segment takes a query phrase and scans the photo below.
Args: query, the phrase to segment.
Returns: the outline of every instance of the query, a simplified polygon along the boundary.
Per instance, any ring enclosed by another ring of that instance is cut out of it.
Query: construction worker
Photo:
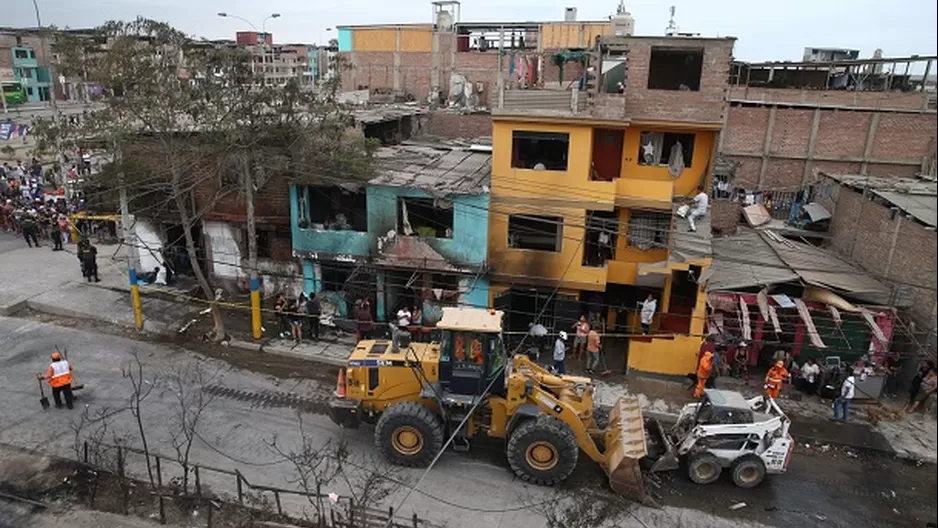
[[[703,396],[705,386],[713,371],[713,353],[707,349],[701,357],[697,369],[697,379],[696,388],[694,394],[695,399]]]
[[[789,377],[789,373],[784,365],[784,361],[780,360],[775,362],[775,364],[768,372],[765,379],[764,392],[764,396],[774,399],[778,398],[781,391],[783,382]]]
[[[43,380],[47,380],[52,388],[53,399],[57,408],[61,408],[62,404],[60,394],[64,394],[65,402],[68,409],[73,409],[73,395],[71,386],[72,378],[72,368],[68,362],[56,351],[51,354],[51,358],[52,362],[49,366],[45,374],[37,374],[37,378]]]

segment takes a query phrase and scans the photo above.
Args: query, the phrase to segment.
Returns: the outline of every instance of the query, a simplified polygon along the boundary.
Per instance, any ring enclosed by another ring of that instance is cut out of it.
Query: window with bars
[[[666,248],[668,243],[668,239],[671,228],[672,216],[670,212],[645,211],[633,210],[629,218],[627,242],[629,246],[644,250]]]

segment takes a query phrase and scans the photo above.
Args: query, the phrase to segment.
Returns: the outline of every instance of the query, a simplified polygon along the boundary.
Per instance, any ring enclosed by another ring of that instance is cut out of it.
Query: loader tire
[[[691,480],[698,484],[709,484],[715,481],[719,478],[722,471],[722,467],[716,456],[706,452],[691,455],[688,460],[688,475]]]
[[[766,468],[764,462],[759,456],[752,454],[746,454],[734,461],[731,467],[731,474],[733,482],[739,487],[747,489],[756,487],[763,481],[766,475]]]
[[[507,457],[510,466],[517,476],[523,480],[534,484],[552,486],[565,480],[575,469],[579,453],[579,448],[574,434],[565,423],[551,416],[541,416],[535,419],[523,422],[513,431],[507,446]]]
[[[391,462],[398,465],[413,467],[427,467],[443,446],[443,427],[438,418],[425,406],[416,402],[403,402],[390,407],[380,416],[375,429],[375,446]]]

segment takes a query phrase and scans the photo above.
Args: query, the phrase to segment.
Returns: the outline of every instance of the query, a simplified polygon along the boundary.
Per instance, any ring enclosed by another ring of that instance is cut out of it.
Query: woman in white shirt
[[[806,394],[815,394],[817,390],[817,381],[820,376],[820,367],[813,358],[812,359],[808,359],[801,369],[802,389]]]

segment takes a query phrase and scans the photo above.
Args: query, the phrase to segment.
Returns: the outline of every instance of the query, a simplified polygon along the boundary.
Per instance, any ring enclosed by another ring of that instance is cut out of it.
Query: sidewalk
[[[95,320],[135,329],[135,321],[126,279],[126,272],[123,261],[111,258],[117,246],[100,246],[98,256],[100,283],[89,283],[82,279],[74,245],[65,245],[65,251],[53,252],[49,243],[37,248],[30,248],[19,238],[7,233],[0,233],[0,315],[12,315],[24,308],[54,315]],[[141,301],[145,318],[144,331],[155,333],[174,332],[194,309],[185,304],[175,303],[156,298],[144,296]]]

